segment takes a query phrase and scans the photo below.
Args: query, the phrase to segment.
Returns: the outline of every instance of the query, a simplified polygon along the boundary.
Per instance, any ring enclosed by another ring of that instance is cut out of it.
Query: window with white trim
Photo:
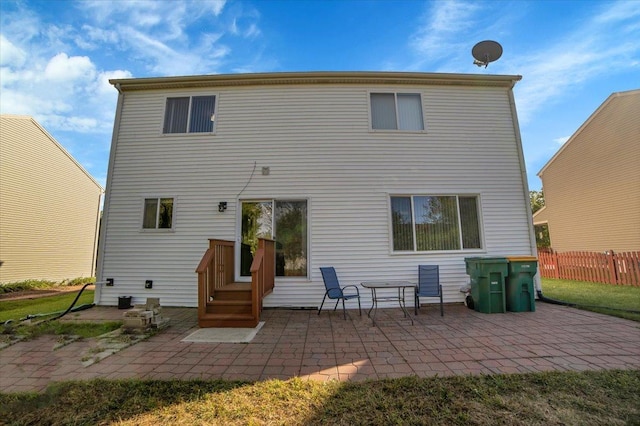
[[[167,98],[164,119],[163,133],[167,134],[178,133],[208,133],[213,132],[215,117],[215,95],[208,95],[210,96],[174,97]]]
[[[478,198],[474,196],[446,195],[422,195],[420,196],[391,196],[391,221],[393,244],[393,252],[409,251],[415,252],[430,251],[481,249],[481,234],[478,210]]]
[[[372,130],[394,130],[417,131],[424,130],[424,126],[421,95],[417,93],[370,93],[371,124]]]
[[[173,206],[174,202],[173,198],[145,198],[144,202],[143,223],[143,229],[172,229],[173,225]]]

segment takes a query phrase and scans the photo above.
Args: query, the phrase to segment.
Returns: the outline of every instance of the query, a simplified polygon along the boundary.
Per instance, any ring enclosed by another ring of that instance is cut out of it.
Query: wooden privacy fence
[[[640,252],[628,252],[616,253],[610,251],[605,253],[589,252],[570,252],[560,253],[552,252],[548,253],[542,252],[538,253],[539,270],[542,277],[606,283],[623,285],[640,286]]]

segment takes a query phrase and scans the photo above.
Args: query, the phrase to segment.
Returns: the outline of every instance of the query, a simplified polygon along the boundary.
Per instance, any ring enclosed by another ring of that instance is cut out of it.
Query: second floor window
[[[417,131],[424,130],[424,125],[421,98],[420,94],[414,93],[370,93],[371,119],[371,125],[373,130],[394,130]]]
[[[207,96],[179,97],[167,98],[164,121],[163,133],[167,134],[174,133],[208,133],[213,132],[215,116],[215,95]]]

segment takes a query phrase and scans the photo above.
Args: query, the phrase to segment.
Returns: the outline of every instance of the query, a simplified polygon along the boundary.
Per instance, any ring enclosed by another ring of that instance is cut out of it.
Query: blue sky
[[[0,0],[0,113],[33,115],[104,187],[117,93],[106,80],[116,78],[250,72],[322,71],[406,71],[487,74],[518,74],[524,77],[514,88],[531,190],[541,188],[536,173],[611,93],[640,88],[640,1],[400,1],[307,1],[301,0],[199,1],[62,1]],[[470,51],[476,42],[488,39],[499,41],[505,49],[502,58],[485,69],[473,66]]]

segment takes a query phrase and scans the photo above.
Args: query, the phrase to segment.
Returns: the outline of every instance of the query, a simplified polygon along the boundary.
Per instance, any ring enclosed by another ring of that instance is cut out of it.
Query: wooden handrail
[[[203,256],[195,271],[198,275],[198,301],[199,315],[206,313],[206,305],[215,295],[216,290],[232,282],[234,273],[234,242],[230,241],[214,239],[209,239],[209,247]]]
[[[274,287],[275,269],[275,240],[260,238],[258,242],[258,248],[251,266],[252,282],[252,310],[254,317],[258,318],[262,309],[262,301],[265,296],[272,291]]]
[[[210,248],[206,251],[197,268],[196,267],[196,273],[201,273],[205,272],[211,262],[212,259],[215,254],[215,250]]]

